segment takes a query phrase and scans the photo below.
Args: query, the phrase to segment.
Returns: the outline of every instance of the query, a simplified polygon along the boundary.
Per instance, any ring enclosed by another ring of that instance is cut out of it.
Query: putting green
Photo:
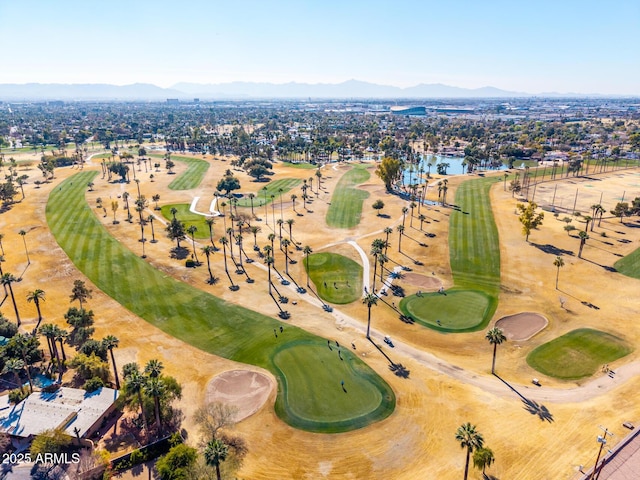
[[[313,343],[301,342],[294,344],[288,344],[276,353],[273,360],[276,367],[282,373],[284,397],[289,408],[282,412],[283,417],[290,417],[290,423],[305,425],[307,430],[328,432],[338,427],[360,423],[365,426],[368,420],[361,415],[364,410],[379,416],[379,410],[388,408],[390,398],[383,398],[384,393],[372,381],[371,374],[375,374],[347,349],[337,347],[335,343],[320,345]],[[314,371],[313,376],[309,375],[310,370]]]
[[[354,388],[352,393],[354,405],[340,419],[345,393],[341,390],[326,390],[324,400],[337,413],[333,420],[315,418],[316,410],[310,407],[306,384],[298,387],[299,375],[286,379],[281,368],[286,368],[282,359],[278,368],[273,360],[277,353],[295,345],[300,355],[313,359],[319,348],[326,348],[326,340],[289,324],[276,338],[274,333],[283,323],[275,319],[225,301],[176,280],[157,269],[126,248],[110,234],[97,218],[85,199],[86,184],[95,179],[97,172],[88,171],[75,174],[54,188],[49,198],[46,209],[47,221],[56,240],[72,261],[98,288],[135,314],[167,333],[201,350],[229,359],[262,367],[273,373],[279,385],[276,401],[276,413],[293,427],[320,432],[341,432],[356,429],[387,417],[395,407],[395,397],[390,387],[374,372],[358,358],[345,355],[352,364]],[[309,379],[341,377],[345,373],[341,364],[309,362],[305,373]],[[120,224],[121,229],[131,229],[131,235],[139,233],[134,225]],[[375,400],[370,400],[371,389],[379,391]],[[362,391],[367,391],[367,398],[359,398]],[[371,386],[356,386],[358,381]]]
[[[528,354],[527,363],[536,370],[551,377],[567,380],[575,380],[591,376],[605,364],[628,355],[633,350],[623,339],[601,331],[586,328],[582,328],[570,332],[538,347]]]
[[[318,295],[325,301],[336,304],[345,304],[353,302],[361,298],[362,294],[362,275],[363,269],[361,265],[354,261],[344,256],[329,252],[321,252],[309,256],[308,261],[306,259],[304,263],[306,269],[308,263],[308,273],[316,288]]]
[[[402,312],[421,324],[440,331],[456,332],[471,331],[483,322],[488,312],[496,309],[492,304],[496,302],[492,297],[484,292],[476,290],[457,290],[453,289],[447,291],[443,294],[439,293],[424,293],[420,296],[412,295],[401,300],[400,305]]]

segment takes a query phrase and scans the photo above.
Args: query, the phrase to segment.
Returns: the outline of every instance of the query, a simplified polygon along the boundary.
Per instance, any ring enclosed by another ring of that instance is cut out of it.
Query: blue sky
[[[341,0],[187,0],[182,2],[159,0],[0,0],[0,83],[151,83],[165,87],[181,82],[212,83],[239,81],[334,83],[354,79],[399,86],[436,83],[472,88],[487,86],[532,93],[563,92],[640,95],[640,0],[557,0],[553,1],[449,0]]]

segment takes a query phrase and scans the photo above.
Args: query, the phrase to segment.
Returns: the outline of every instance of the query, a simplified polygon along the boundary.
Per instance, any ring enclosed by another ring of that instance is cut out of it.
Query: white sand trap
[[[502,329],[508,340],[521,341],[527,340],[543,329],[548,325],[548,319],[544,316],[538,313],[532,312],[524,312],[516,314],[510,315],[501,318],[496,322],[495,326]]]
[[[238,413],[235,420],[240,421],[248,417],[258,411],[267,400],[276,383],[268,376],[257,372],[246,370],[231,370],[216,376],[207,384],[205,399],[206,403],[216,402],[220,402],[227,405],[232,405],[238,409]]]

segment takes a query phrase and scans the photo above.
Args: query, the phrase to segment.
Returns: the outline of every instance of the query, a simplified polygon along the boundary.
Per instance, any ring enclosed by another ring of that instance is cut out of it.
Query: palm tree
[[[414,210],[417,205],[413,200],[410,204],[411,215],[410,216],[410,227],[412,227],[412,225],[414,214]]]
[[[210,466],[214,466],[216,470],[217,480],[221,480],[220,465],[223,461],[225,461],[228,455],[228,447],[221,439],[213,439],[207,443],[204,453],[205,463]]]
[[[295,209],[295,203],[297,198],[298,198],[296,194],[292,194],[290,198],[291,198],[292,202],[293,210],[296,214],[297,213]]]
[[[255,197],[255,194],[249,192],[248,197],[250,199],[251,213],[252,217],[255,217],[254,210],[254,203],[253,201]]]
[[[312,251],[311,247],[307,245],[303,249],[303,254],[305,255],[306,261],[307,282],[307,287],[309,287],[309,256],[312,252]]]
[[[208,272],[210,277],[208,283],[212,285],[215,283],[215,280],[211,270],[210,263],[210,257],[215,251],[214,247],[207,245],[201,249],[202,253],[206,256],[207,262]]]
[[[288,226],[289,232],[290,241],[293,243],[292,232],[292,227],[295,222],[295,220],[293,219],[287,219],[286,222]]]
[[[587,239],[589,238],[588,233],[585,231],[581,231],[579,232],[580,244],[579,249],[578,258],[581,258],[582,252]]]
[[[40,333],[46,337],[50,355],[51,360],[59,360],[56,344],[55,345],[56,326],[52,324],[44,324],[40,330]]]
[[[390,227],[386,227],[383,232],[386,234],[385,244],[385,248],[384,253],[386,256],[389,243],[389,236],[392,232],[393,234],[393,229]]]
[[[187,230],[187,232],[191,235],[193,248],[194,255],[196,263],[196,265],[200,263],[198,258],[197,255],[195,243],[195,236],[194,236],[198,229],[195,225],[190,225]]]
[[[426,216],[424,214],[420,214],[418,217],[418,218],[420,221],[420,231],[424,230],[423,229],[423,224],[426,219]]]
[[[45,293],[42,289],[37,289],[27,295],[27,300],[29,303],[33,302],[36,307],[38,315],[38,321],[36,326],[34,330],[36,332],[42,320],[42,317],[40,307],[40,302],[45,302]]]
[[[482,469],[483,478],[486,478],[485,473],[486,467],[490,467],[495,460],[492,450],[487,447],[482,447],[477,449],[473,453],[473,465],[478,469]]]
[[[4,234],[0,234],[0,250],[3,256],[5,255],[4,249],[3,246],[2,241],[4,237]]]
[[[399,237],[398,252],[401,252],[401,240],[405,229],[404,225],[398,225],[397,228],[398,234],[399,232]]]
[[[598,217],[598,227],[600,227],[603,215],[606,211],[602,205],[598,204],[594,206],[594,219],[597,214]],[[593,226],[592,224],[592,228],[593,230]]]
[[[167,389],[165,385],[160,378],[156,377],[149,377],[149,378],[143,387],[144,392],[148,395],[152,397],[154,401],[154,410],[155,422],[159,430],[162,430],[160,406],[160,399]]]
[[[282,239],[282,227],[284,223],[284,220],[282,219],[278,219],[276,222],[279,228],[279,239]]]
[[[213,246],[214,246],[213,235],[213,226],[215,223],[215,221],[213,217],[206,217],[205,221],[208,227],[210,235],[210,241],[212,245]]]
[[[491,373],[495,375],[495,366],[496,354],[497,346],[507,340],[507,339],[502,330],[498,327],[494,327],[486,333],[485,337],[494,348],[493,350],[493,354],[492,369]]]
[[[483,437],[476,429],[476,427],[468,422],[458,428],[455,436],[456,440],[460,442],[461,448],[466,448],[466,458],[465,465],[464,480],[467,480],[468,476],[469,459],[472,452],[482,447],[484,442]]]
[[[20,230],[18,234],[22,236],[26,254],[28,262],[29,265],[30,263],[29,253],[28,251],[26,241],[26,233],[28,233],[24,230]]]
[[[62,369],[62,365],[66,360],[66,354],[64,348],[64,342],[69,335],[69,333],[64,329],[60,328],[56,326],[55,335],[55,340],[59,342],[60,344],[61,351],[62,357],[62,361],[60,364]],[[56,348],[56,353],[57,351],[57,346]]]
[[[118,347],[119,343],[119,339],[113,335],[107,335],[102,341],[103,346],[110,352],[114,373],[114,376],[116,385],[116,389],[120,390],[120,385],[118,373],[114,355],[113,349]]]
[[[155,236],[154,226],[153,222],[155,218],[154,215],[149,215],[147,219],[148,222],[150,223],[152,231],[152,240],[149,242],[153,243],[157,243],[157,239],[156,241]]]
[[[131,222],[131,217],[128,199],[129,197],[129,193],[127,192],[123,192],[122,197],[125,203],[125,207],[127,211],[127,221]]]
[[[389,260],[387,256],[383,253],[378,255],[378,262],[380,265],[380,282],[383,283],[384,264]]]
[[[228,268],[226,253],[226,246],[228,242],[227,238],[222,236],[219,240],[223,247],[223,253],[224,265],[225,271],[231,283],[231,287],[229,288],[235,288],[234,282],[233,281],[229,273]]]
[[[164,369],[164,365],[159,360],[155,359],[150,359],[147,363],[143,372],[151,378],[158,378],[161,374],[162,370]]]
[[[288,268],[289,261],[288,254],[288,248],[291,243],[287,238],[283,239],[281,245],[284,249],[285,257],[285,271],[286,275],[289,275]]]
[[[24,368],[25,364],[22,360],[13,358],[9,358],[5,363],[4,372],[11,372],[14,376],[16,384],[20,390],[22,394],[24,391],[22,383],[20,379],[19,374]]]
[[[257,247],[257,232],[258,234],[261,230],[261,227],[254,225],[250,227],[250,230],[254,237],[254,249],[258,248]]]
[[[363,303],[367,305],[368,309],[368,314],[367,327],[366,338],[370,340],[370,328],[371,312],[371,308],[373,305],[377,305],[378,298],[374,293],[369,293],[363,297]]]
[[[402,220],[402,224],[404,227],[406,218],[406,213],[407,213],[409,209],[407,207],[403,207],[402,210],[402,214],[403,216]]]
[[[20,327],[21,323],[17,306],[12,288],[12,283],[16,282],[17,278],[12,274],[7,272],[0,277],[0,281],[4,286],[8,287],[13,304],[17,320],[17,326]]]
[[[268,286],[269,294],[273,293],[272,292],[271,269],[272,266],[274,262],[274,257],[271,255],[272,251],[270,246],[266,245],[264,248],[265,254],[264,262],[267,264],[268,268]]]
[[[564,260],[559,256],[557,256],[552,264],[557,267],[556,284],[556,289],[558,289],[559,272],[561,267],[565,266]]]
[[[144,406],[144,401],[142,395],[143,390],[146,383],[146,378],[138,371],[137,366],[125,377],[125,388],[128,393],[136,394],[138,398],[138,402],[140,406],[145,434],[148,432],[148,426],[146,414]]]

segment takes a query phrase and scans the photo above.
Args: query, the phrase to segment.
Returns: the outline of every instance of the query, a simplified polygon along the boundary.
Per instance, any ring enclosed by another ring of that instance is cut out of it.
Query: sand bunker
[[[236,421],[240,421],[248,417],[259,410],[262,405],[266,402],[276,383],[268,376],[257,372],[246,370],[231,370],[223,373],[214,377],[207,385],[205,400],[207,403],[214,402],[220,402],[228,405],[232,405],[238,409],[238,413],[236,417]]]
[[[546,327],[548,323],[548,319],[539,313],[531,312],[523,312],[516,314],[510,315],[503,317],[496,322],[495,326],[502,329],[507,339],[515,341],[522,341],[527,340]]]
[[[431,276],[427,276],[411,272],[412,273],[403,273],[404,281],[428,291],[436,291],[442,286],[442,282],[438,278]]]

